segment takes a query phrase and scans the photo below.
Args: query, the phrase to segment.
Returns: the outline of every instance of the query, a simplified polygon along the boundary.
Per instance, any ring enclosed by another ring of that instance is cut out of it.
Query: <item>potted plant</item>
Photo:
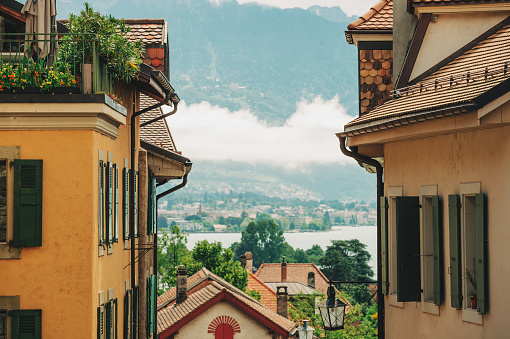
[[[469,293],[470,295],[470,303],[471,309],[477,309],[477,283],[475,274],[474,270],[470,270],[466,268],[465,274],[465,278],[469,283],[471,286],[473,290]]]

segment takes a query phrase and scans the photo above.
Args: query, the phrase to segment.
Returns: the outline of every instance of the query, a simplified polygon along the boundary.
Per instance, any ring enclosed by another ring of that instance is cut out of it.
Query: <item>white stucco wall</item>
[[[410,78],[411,80],[418,76],[465,45],[503,20],[510,15],[510,12],[495,12],[493,13],[468,13],[446,14],[439,14],[437,22],[430,22]]]
[[[229,316],[236,320],[239,323],[241,331],[240,333],[234,334],[234,338],[253,339],[266,338],[271,339],[272,335],[267,328],[240,310],[229,302],[224,300],[216,304],[179,330],[174,339],[188,339],[192,338],[199,339],[214,338],[214,333],[207,333],[208,327],[215,318],[219,316]]]

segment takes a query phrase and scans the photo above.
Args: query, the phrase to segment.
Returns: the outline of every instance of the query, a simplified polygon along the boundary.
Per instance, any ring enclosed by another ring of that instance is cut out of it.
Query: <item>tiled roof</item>
[[[359,99],[360,105],[360,114],[364,114],[369,112],[389,99],[393,88],[393,50],[359,50],[359,57],[360,95]]]
[[[305,285],[308,285],[308,273],[312,271],[315,275],[315,288],[322,293],[326,293],[329,285],[326,277],[314,263],[287,263],[287,282],[299,282]],[[257,277],[264,282],[281,282],[281,263],[263,263],[254,274]]]
[[[275,291],[268,286],[258,278],[252,273],[248,272],[249,273],[247,286],[247,290],[254,290],[260,293],[261,297],[260,302],[275,312],[277,312],[277,296]]]
[[[384,120],[386,122],[422,112],[427,112],[457,108],[461,105],[476,104],[475,99],[480,101],[480,96],[509,78],[510,74],[506,67],[510,61],[510,24],[495,33],[432,74],[416,84],[407,88],[399,89],[399,97],[388,101],[381,106],[345,125],[345,132],[351,131],[364,126],[368,123]]]
[[[173,287],[161,295],[157,298],[157,304],[158,308],[166,302],[167,302],[175,298],[176,294],[176,287]],[[207,273],[203,270],[201,270],[189,277],[188,276],[187,282],[188,286],[192,286],[193,285],[199,280],[205,277]]]
[[[349,24],[347,28],[350,30],[393,30],[393,0],[381,0],[372,7],[369,11],[353,22]]]
[[[306,285],[299,282],[266,282],[265,284],[269,287],[274,291],[276,291],[278,286],[285,286],[288,288],[287,291],[289,296],[291,296],[296,295],[300,293],[307,294],[320,293],[319,291]]]
[[[165,73],[165,51],[168,32],[167,23],[162,19],[125,19],[126,26],[131,27],[131,31],[125,35],[131,40],[138,40],[143,42],[146,46],[146,50],[142,58],[144,63],[153,67],[154,69],[159,70]]]
[[[277,314],[270,309],[204,268],[192,276],[188,278],[188,296],[186,300],[179,304],[175,304],[175,298],[168,299],[169,303],[163,307],[158,306],[158,334],[186,319],[188,317],[207,303],[224,300],[228,300],[231,302],[236,302],[256,312],[261,317],[268,320],[283,330],[287,333],[293,333],[296,327],[295,323]],[[158,299],[159,306],[161,295]],[[195,281],[195,283],[190,283],[190,281]],[[175,297],[175,290],[173,294]]]
[[[167,124],[166,119],[162,119],[148,125],[140,128],[140,139],[148,143],[156,145],[166,150],[176,152],[175,145],[172,138]],[[140,119],[140,123],[146,122],[163,115],[162,111],[161,108],[154,109],[141,115]],[[140,108],[143,109],[157,103],[156,100],[143,94],[140,94]]]
[[[454,3],[456,4],[477,3],[475,4],[483,3],[506,2],[503,0],[504,1],[492,0],[412,0],[413,5],[414,4],[428,4],[433,5],[450,4]]]

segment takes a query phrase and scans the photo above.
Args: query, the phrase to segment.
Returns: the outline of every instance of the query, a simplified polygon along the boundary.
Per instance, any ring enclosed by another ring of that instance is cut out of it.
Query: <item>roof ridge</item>
[[[370,8],[371,9],[361,16],[356,20],[350,23],[347,27],[349,29],[354,29],[360,25],[364,23],[369,21],[387,5],[389,5],[390,1],[392,2],[394,0],[381,0],[374,5]]]

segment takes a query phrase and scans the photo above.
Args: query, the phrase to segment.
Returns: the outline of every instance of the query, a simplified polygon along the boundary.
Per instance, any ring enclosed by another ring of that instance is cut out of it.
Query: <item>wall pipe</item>
[[[356,160],[376,168],[377,176],[377,277],[377,291],[378,313],[378,339],[385,339],[385,300],[382,291],[382,259],[381,246],[382,240],[381,233],[382,229],[381,216],[381,199],[384,195],[383,168],[379,162],[371,158],[352,151],[347,149],[346,144],[346,137],[337,135],[340,141],[340,148],[343,154]]]

